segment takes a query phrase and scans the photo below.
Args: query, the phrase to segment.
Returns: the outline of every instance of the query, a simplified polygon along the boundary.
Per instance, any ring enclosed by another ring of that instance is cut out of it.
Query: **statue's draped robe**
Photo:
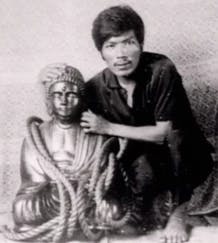
[[[21,155],[21,185],[13,204],[13,217],[18,230],[23,230],[27,228],[42,224],[44,222],[56,216],[59,212],[59,197],[56,183],[50,179],[41,166],[39,162],[39,157],[32,147],[31,143],[28,142],[28,139],[24,139]],[[96,157],[102,146],[104,139],[102,136],[92,135],[87,135],[79,126],[75,126],[72,130],[72,139],[75,140],[74,152],[68,157],[72,157],[71,160],[65,161],[58,160],[58,154],[53,153],[52,149],[52,140],[50,139],[53,132],[54,122],[51,121],[42,123],[39,128],[42,138],[49,152],[52,157],[57,157],[58,161],[54,159],[54,163],[59,167],[63,169],[65,166],[65,162],[68,166],[68,174],[72,175],[72,181],[79,180],[80,175],[91,172],[93,163],[95,161]],[[78,168],[80,168],[78,173],[74,173]],[[72,170],[69,174],[69,165]],[[62,153],[59,150],[59,155]],[[65,153],[67,152],[61,151]]]

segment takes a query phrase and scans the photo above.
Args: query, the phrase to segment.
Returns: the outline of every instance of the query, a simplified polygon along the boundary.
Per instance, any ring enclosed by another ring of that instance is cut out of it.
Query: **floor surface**
[[[197,227],[192,230],[192,231],[189,243],[217,243],[218,241],[218,227]],[[98,243],[123,243],[121,242],[128,243],[159,243],[160,241],[159,239],[161,235],[161,231],[156,231],[148,235],[131,238],[125,238],[115,237],[117,238],[111,237],[104,238]],[[11,219],[10,215],[1,213],[3,214],[0,214],[0,225],[11,224]],[[15,242],[5,239],[1,233],[0,234],[0,243],[15,243]],[[77,241],[72,241],[68,243],[80,243]],[[25,243],[29,243],[31,242],[27,242]],[[32,240],[31,243],[33,243]]]

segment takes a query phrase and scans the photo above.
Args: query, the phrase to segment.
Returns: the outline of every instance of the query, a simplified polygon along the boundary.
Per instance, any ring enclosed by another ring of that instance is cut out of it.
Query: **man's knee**
[[[137,191],[140,192],[141,192],[147,189],[153,185],[154,181],[154,174],[151,166],[145,154],[141,155],[134,161],[132,165],[135,176],[136,186],[135,186]]]

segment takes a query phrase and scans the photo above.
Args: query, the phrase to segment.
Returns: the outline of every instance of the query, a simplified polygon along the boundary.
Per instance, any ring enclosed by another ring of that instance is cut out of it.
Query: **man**
[[[210,155],[211,149],[198,127],[193,117],[189,102],[181,81],[181,78],[172,62],[165,56],[158,54],[143,52],[144,36],[144,24],[139,15],[129,6],[114,6],[103,11],[98,15],[93,24],[92,35],[96,46],[108,67],[92,78],[86,85],[87,101],[90,111],[83,113],[81,124],[85,132],[126,138],[130,140],[127,154],[123,163],[131,175],[135,166],[136,188],[136,195],[143,195],[143,203],[154,200],[161,191],[169,189],[177,199],[179,205],[172,214],[167,225],[162,238],[164,242],[180,243],[188,240],[188,233],[184,224],[182,216],[184,209],[184,202],[188,200],[193,189],[203,181],[212,169],[212,160]],[[147,168],[153,179],[146,181],[146,172]]]

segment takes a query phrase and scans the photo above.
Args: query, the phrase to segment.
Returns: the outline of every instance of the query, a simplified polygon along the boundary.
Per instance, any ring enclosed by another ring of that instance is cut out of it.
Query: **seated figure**
[[[87,238],[96,239],[100,237],[101,232],[96,225],[101,225],[109,222],[104,218],[111,219],[111,224],[117,222],[118,227],[123,224],[128,217],[128,212],[123,221],[119,217],[118,206],[112,199],[110,204],[104,200],[105,195],[104,190],[108,189],[112,180],[115,157],[115,153],[109,153],[110,147],[114,147],[114,143],[115,139],[109,140],[102,136],[86,134],[80,126],[79,122],[81,114],[84,109],[83,99],[84,93],[84,83],[83,78],[78,70],[62,63],[57,70],[51,64],[43,70],[41,74],[40,79],[45,89],[48,112],[51,117],[50,121],[43,121],[39,118],[35,117],[30,118],[27,123],[28,131],[28,135],[24,140],[21,153],[21,185],[13,204],[13,216],[15,224],[15,229],[5,231],[6,237],[16,240],[36,239],[41,241],[46,240],[51,240],[58,241],[66,234],[65,238],[71,238],[77,229],[82,228],[83,233]],[[113,219],[120,219],[117,221]]]
[[[29,136],[34,136],[31,131],[31,126],[35,124],[38,129],[44,148],[48,153],[55,164],[58,167],[74,179],[77,180],[76,176],[80,176],[89,169],[90,163],[101,144],[100,137],[84,135],[78,124],[82,107],[81,99],[83,84],[83,79],[79,71],[69,66],[63,66],[63,69],[59,71],[56,75],[51,73],[51,68],[49,67],[42,71],[41,78],[45,88],[46,93],[48,113],[52,116],[51,120],[43,122],[38,119],[30,119],[28,125],[30,132]],[[58,201],[56,197],[57,187],[56,183],[49,179],[47,174],[43,169],[39,161],[39,154],[35,150],[32,143],[29,138],[25,138],[23,144],[21,154],[21,178],[22,182],[13,205],[13,214],[15,222],[20,229],[26,225],[31,226],[39,225],[49,219],[54,217],[58,212]],[[77,142],[84,140],[86,144],[83,145]],[[79,153],[75,150],[82,149]],[[76,171],[80,173],[75,175]]]

